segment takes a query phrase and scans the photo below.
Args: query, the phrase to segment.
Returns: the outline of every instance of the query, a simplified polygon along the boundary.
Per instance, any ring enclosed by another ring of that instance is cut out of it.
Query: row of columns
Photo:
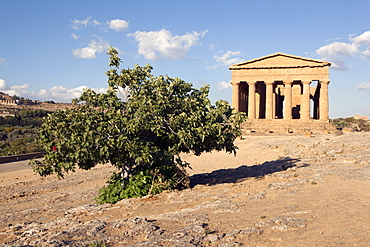
[[[300,119],[305,120],[310,119],[310,87],[311,81],[301,81],[303,87],[301,99]],[[328,120],[328,87],[329,81],[319,81],[320,85],[319,114],[319,120]],[[284,91],[285,97],[283,110],[284,108],[284,119],[292,119],[292,81],[284,81]],[[256,82],[247,82],[249,87],[248,94],[248,119],[256,119]],[[273,108],[274,106],[273,102],[274,98],[274,82],[265,82],[266,88],[266,110],[265,115],[266,119],[272,119],[274,118],[273,114],[274,112]],[[233,88],[233,99],[239,99],[239,84],[232,84],[237,88]]]
[[[17,105],[17,101],[15,100],[11,100],[1,99],[0,102],[0,104],[11,105]]]

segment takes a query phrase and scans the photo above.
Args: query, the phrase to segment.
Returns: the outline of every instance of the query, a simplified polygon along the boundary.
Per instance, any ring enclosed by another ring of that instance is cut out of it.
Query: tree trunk
[[[127,180],[128,182],[128,179],[132,176],[132,172],[130,167],[125,165],[123,166],[121,166],[121,177],[123,178],[123,182],[122,187]]]

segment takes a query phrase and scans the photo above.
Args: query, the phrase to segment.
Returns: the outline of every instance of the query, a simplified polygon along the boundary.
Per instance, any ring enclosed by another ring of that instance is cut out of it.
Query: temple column
[[[278,95],[279,95],[277,91],[276,93],[276,88],[277,87],[273,86],[273,117],[274,119],[277,118],[277,105],[279,105],[279,99]]]
[[[302,81],[303,87],[303,94],[301,100],[301,111],[300,118],[304,120],[306,120],[310,119],[310,85],[311,81]]]
[[[319,119],[322,120],[327,120],[329,119],[328,114],[328,106],[329,108],[328,101],[328,83],[329,85],[330,81],[320,81],[320,90],[319,109]]]
[[[292,119],[292,82],[285,82],[284,80],[284,109],[283,118],[286,119]]]
[[[274,82],[265,82],[266,88],[266,119],[273,119],[273,86]]]
[[[249,89],[248,100],[248,118],[251,119],[255,119],[256,117],[256,107],[255,96],[256,86],[255,88],[256,82],[248,82]]]
[[[247,89],[246,87],[247,87],[246,83],[240,83],[239,86],[239,91],[240,95],[239,102],[239,111],[242,112],[247,112],[247,97],[246,93]]]
[[[239,83],[237,82],[231,82],[232,86],[232,107],[237,111],[239,111],[239,106],[240,102],[239,104],[240,96],[239,87]]]

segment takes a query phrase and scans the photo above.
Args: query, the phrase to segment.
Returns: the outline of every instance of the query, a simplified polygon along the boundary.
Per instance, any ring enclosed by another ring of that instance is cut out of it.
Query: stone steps
[[[310,119],[305,121],[298,119],[289,120],[279,119],[257,119],[253,120],[247,120],[242,126],[243,134],[247,135],[254,134],[273,134],[271,133],[280,134],[296,134],[319,133],[331,133],[335,131],[335,127],[328,121]]]

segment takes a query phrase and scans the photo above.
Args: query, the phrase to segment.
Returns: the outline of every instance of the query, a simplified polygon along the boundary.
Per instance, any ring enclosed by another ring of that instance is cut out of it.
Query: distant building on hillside
[[[11,100],[1,99],[0,101],[0,105],[17,105],[17,101],[15,100]]]
[[[2,111],[4,112],[0,113],[0,116],[3,117],[15,117],[15,114],[11,114],[11,113],[7,111]]]
[[[17,105],[17,101],[15,100],[13,100],[13,98],[7,94],[0,92],[0,105]]]
[[[361,119],[367,121],[369,121],[369,118],[365,116],[359,115],[354,115],[354,117],[353,115],[354,119]]]

